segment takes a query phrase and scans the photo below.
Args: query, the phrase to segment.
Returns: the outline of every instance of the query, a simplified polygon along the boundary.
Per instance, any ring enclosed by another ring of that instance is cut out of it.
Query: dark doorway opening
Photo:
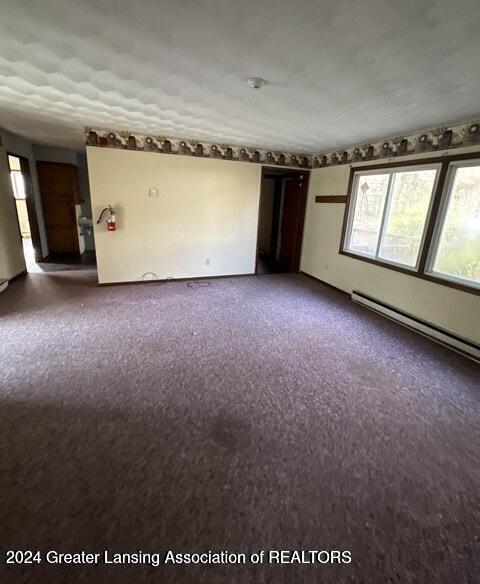
[[[295,272],[299,272],[304,220],[309,178],[309,171],[290,170],[267,167],[263,167],[261,184],[257,241],[257,255],[256,274]]]

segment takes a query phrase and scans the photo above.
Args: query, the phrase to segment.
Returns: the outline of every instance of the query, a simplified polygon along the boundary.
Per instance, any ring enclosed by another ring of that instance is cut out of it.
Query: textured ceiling
[[[474,117],[480,113],[480,3],[476,0],[403,0],[399,3],[388,0],[290,0],[177,0],[111,0],[2,0],[0,7],[0,125],[38,142],[77,147],[82,146],[84,125],[308,152],[338,147]],[[259,91],[247,88],[245,81],[250,76],[263,76],[269,83]]]

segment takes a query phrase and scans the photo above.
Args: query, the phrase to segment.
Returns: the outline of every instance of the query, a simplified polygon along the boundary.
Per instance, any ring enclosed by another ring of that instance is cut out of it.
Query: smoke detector
[[[264,79],[255,77],[252,77],[247,79],[247,85],[251,88],[255,89],[259,89],[264,86],[266,82],[265,81]]]

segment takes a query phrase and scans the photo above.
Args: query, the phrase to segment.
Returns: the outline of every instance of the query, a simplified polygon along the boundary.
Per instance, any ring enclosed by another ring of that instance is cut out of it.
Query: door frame
[[[258,275],[259,232],[260,228],[261,195],[262,189],[262,181],[265,175],[270,172],[273,175],[269,178],[298,178],[303,174],[305,181],[305,187],[302,192],[301,209],[300,221],[298,227],[296,237],[297,241],[295,258],[292,273],[300,273],[300,267],[301,255],[303,244],[303,239],[308,192],[310,176],[310,170],[295,169],[291,169],[267,166],[262,165],[257,222],[256,256],[255,259],[255,269],[254,274]]]
[[[41,262],[44,258],[42,251],[40,234],[33,182],[30,166],[30,160],[26,157],[10,151],[7,151],[7,166],[9,175],[11,171],[8,157],[11,156],[20,159],[20,170],[25,182],[26,204],[31,236],[32,244],[34,250],[36,262]],[[12,188],[12,195],[16,206],[15,197]],[[20,226],[19,228],[20,235],[21,237]],[[22,242],[23,247],[23,239],[21,236]]]

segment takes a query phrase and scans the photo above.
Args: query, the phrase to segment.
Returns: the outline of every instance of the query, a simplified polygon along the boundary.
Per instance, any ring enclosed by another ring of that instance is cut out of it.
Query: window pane
[[[8,155],[9,169],[12,171],[21,171],[20,160],[19,158],[11,155]]]
[[[433,268],[434,271],[472,281],[480,284],[480,165],[475,166],[458,168],[455,173],[444,222],[441,230],[436,258]]]
[[[389,206],[385,230],[380,249],[379,257],[408,266],[414,267],[417,263],[421,243],[437,173],[436,169],[421,170],[395,173],[393,178],[392,193]]]
[[[11,179],[14,195],[16,199],[26,199],[25,185],[23,176],[21,172],[15,171],[11,171]]]
[[[381,174],[377,175],[360,175],[358,179],[354,213],[348,247],[349,251],[375,256],[380,233],[381,223],[387,191],[389,180],[389,174]]]

